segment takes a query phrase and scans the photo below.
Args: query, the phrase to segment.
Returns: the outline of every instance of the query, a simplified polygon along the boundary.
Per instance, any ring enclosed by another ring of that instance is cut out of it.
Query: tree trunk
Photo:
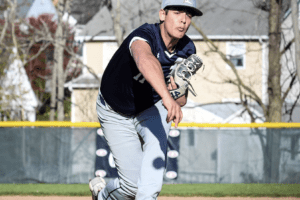
[[[300,38],[298,22],[298,12],[299,14],[297,0],[291,0],[292,14],[293,25],[293,29],[295,41],[295,60],[298,77],[299,83],[300,81]]]
[[[58,24],[55,36],[55,42],[56,40],[55,47],[55,62],[57,70],[58,90],[57,113],[58,111],[58,121],[63,121],[64,119],[64,75],[63,64],[64,58],[63,60],[64,51],[64,47],[66,42],[66,38],[64,35],[64,29],[63,27],[64,25],[62,21],[63,16],[64,12],[64,7],[68,2],[69,1],[59,0],[57,5],[58,23]]]
[[[267,118],[267,122],[281,122],[281,110],[282,106],[281,89],[281,84],[280,80],[281,76],[281,66],[280,62],[281,56],[280,52],[281,34],[281,17],[280,19],[281,13],[281,0],[280,3],[277,3],[277,0],[270,0],[271,6],[269,17],[269,65],[268,84],[269,106],[269,110]]]
[[[58,66],[54,63],[52,66],[52,72],[51,89],[51,94],[50,111],[50,119],[48,120],[53,121],[55,120],[55,114],[56,98],[56,85],[57,75],[57,71],[56,66]],[[55,54],[56,54],[56,50],[54,53],[54,58],[55,57],[58,57]]]
[[[280,51],[281,35],[281,10],[282,0],[270,0],[269,27],[269,63],[268,86],[268,93],[269,97],[268,106],[268,110],[266,118],[266,122],[281,122],[282,114],[281,82],[281,65],[280,61],[281,57]],[[267,130],[266,153],[266,158],[264,158],[264,174],[265,182],[269,183],[272,182],[279,182],[279,172],[280,150],[280,130],[269,129]]]
[[[116,38],[118,45],[119,46],[121,45],[123,41],[123,37],[122,28],[120,23],[121,17],[121,5],[120,0],[117,0],[116,5],[115,13],[113,10],[110,12],[114,13],[113,12],[116,14],[112,14],[113,21],[114,25],[114,30]]]

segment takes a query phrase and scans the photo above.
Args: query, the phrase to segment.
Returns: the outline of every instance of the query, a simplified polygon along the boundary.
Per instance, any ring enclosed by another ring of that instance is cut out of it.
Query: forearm
[[[182,119],[183,115],[180,107],[171,96],[167,87],[161,65],[157,58],[152,54],[150,46],[144,41],[137,40],[132,43],[131,48],[132,55],[134,59],[138,69],[144,77],[146,81],[150,84],[162,99],[162,102],[168,113],[166,120],[168,123],[174,121],[176,129],[178,124]]]
[[[165,80],[161,66],[157,59],[154,56],[149,58],[148,57],[147,61],[143,61],[143,63],[140,63],[138,66],[139,71],[140,71],[146,80],[155,90],[162,98],[167,97],[171,97],[166,85]]]
[[[150,84],[162,99],[165,98],[172,98],[167,88],[167,87],[160,62],[157,59],[151,52],[149,45],[145,43],[145,45],[143,42],[138,45],[137,45],[139,41],[137,41],[132,44],[133,47],[132,50],[133,57],[139,70],[148,83]],[[145,51],[146,48],[149,48],[147,52],[143,54],[140,54],[140,52]]]

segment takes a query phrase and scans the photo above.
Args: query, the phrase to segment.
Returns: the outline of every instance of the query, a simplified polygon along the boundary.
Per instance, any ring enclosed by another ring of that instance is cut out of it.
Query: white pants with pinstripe
[[[166,165],[167,139],[171,124],[166,122],[167,115],[167,111],[160,101],[150,108],[146,110],[137,116],[132,118],[123,116],[112,110],[99,93],[97,101],[97,114],[105,137],[109,146],[115,162],[119,177],[109,182],[105,188],[99,192],[98,200],[115,199],[127,199],[148,200],[156,199],[160,192],[163,182],[163,176]]]

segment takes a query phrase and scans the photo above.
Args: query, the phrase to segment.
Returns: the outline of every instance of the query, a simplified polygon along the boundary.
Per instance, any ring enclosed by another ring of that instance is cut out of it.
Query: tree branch
[[[262,101],[255,92],[254,90],[244,84],[239,75],[233,63],[228,59],[227,58],[225,54],[218,50],[218,48],[204,33],[195,23],[195,22],[192,21],[191,23],[194,28],[201,34],[204,40],[208,45],[212,52],[216,52],[223,60],[225,62],[228,64],[235,75],[237,79],[237,83],[235,84],[238,88],[240,95],[241,102],[244,102],[243,104],[249,112],[249,113],[251,117],[251,112],[243,100],[242,94],[243,96],[242,88],[244,89],[252,95],[256,101],[262,108],[264,113],[266,114],[267,110],[265,106]]]

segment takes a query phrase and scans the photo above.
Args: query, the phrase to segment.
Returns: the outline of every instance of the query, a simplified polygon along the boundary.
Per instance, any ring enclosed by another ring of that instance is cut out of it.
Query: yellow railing
[[[189,127],[210,128],[300,128],[300,123],[245,123],[241,124],[219,123],[187,123],[183,122],[178,125],[180,127]],[[5,122],[0,122],[0,127],[79,127],[86,128],[84,127],[93,128],[98,128],[100,127],[100,123],[96,122],[77,122],[75,123],[63,121],[64,122],[58,121],[38,121],[34,122],[20,121],[7,121]],[[174,124],[171,125],[174,126]]]
[[[0,127],[84,127],[95,128],[100,127],[100,123],[96,122],[78,122],[74,123],[65,121],[38,121],[34,122],[20,121],[8,121],[4,122],[0,122]]]

